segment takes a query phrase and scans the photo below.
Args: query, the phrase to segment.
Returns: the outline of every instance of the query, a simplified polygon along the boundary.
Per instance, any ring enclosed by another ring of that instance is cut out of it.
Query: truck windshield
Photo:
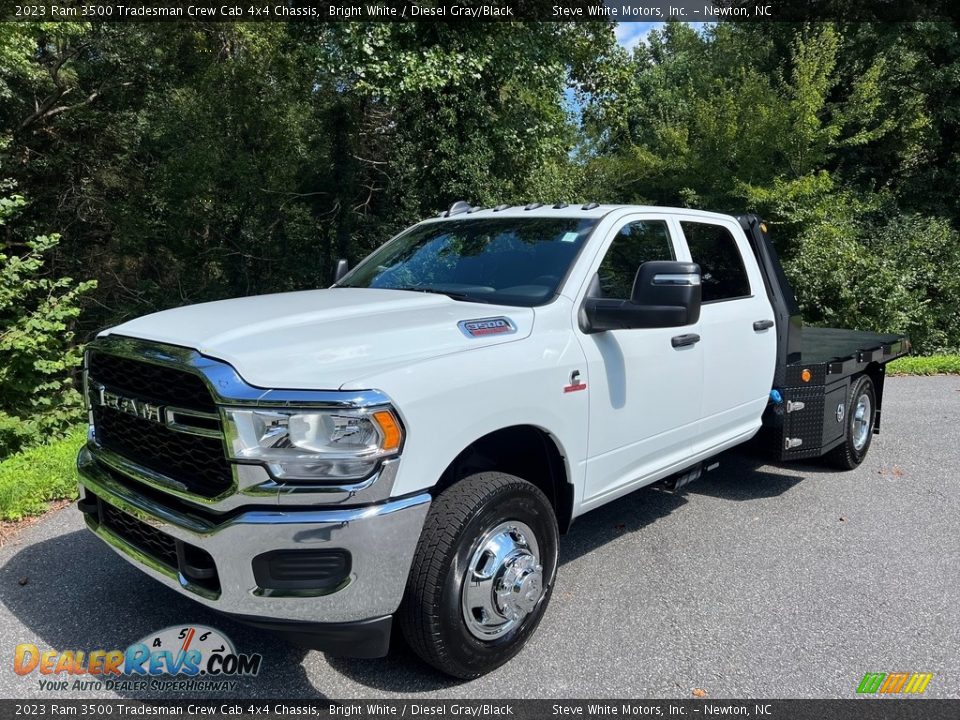
[[[378,249],[337,285],[343,287],[392,289],[445,294],[457,300],[523,306],[541,305],[553,297],[577,254],[595,225],[597,219],[532,217],[528,218],[492,218],[452,220],[418,225]]]

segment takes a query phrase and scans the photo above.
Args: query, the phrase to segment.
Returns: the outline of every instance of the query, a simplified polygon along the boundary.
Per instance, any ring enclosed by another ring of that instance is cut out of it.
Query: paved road
[[[815,465],[772,467],[743,452],[731,456],[681,497],[646,489],[581,518],[562,542],[558,587],[538,634],[513,662],[480,680],[459,684],[440,677],[408,653],[378,661],[343,660],[297,649],[210,612],[142,576],[85,531],[75,508],[52,514],[0,550],[0,638],[0,697],[41,697],[36,674],[23,679],[12,672],[12,646],[25,641],[56,649],[122,648],[151,631],[182,623],[206,623],[227,632],[241,652],[262,652],[265,666],[259,677],[241,683],[237,696],[337,698],[409,697],[432,698],[690,697],[693,688],[703,688],[710,697],[850,697],[864,672],[921,671],[936,673],[926,695],[960,698],[960,438],[960,378],[890,378],[885,397],[883,429],[864,465],[853,473],[835,474]]]

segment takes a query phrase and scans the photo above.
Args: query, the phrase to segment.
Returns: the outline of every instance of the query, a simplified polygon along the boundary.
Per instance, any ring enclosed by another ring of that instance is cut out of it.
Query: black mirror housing
[[[684,321],[676,325],[657,325],[653,327],[670,327],[693,324],[699,320],[701,304],[701,279],[699,266],[694,263],[671,261],[651,261],[642,264],[636,273],[631,299],[632,303],[652,308],[680,308],[685,312]]]
[[[346,276],[349,270],[349,263],[347,259],[342,258],[338,260],[335,271],[334,283],[338,283],[342,278]]]
[[[701,303],[700,269],[695,263],[671,261],[650,261],[641,265],[636,274],[630,300],[595,298],[586,298],[581,316],[581,324],[584,332],[593,333],[620,329],[680,327],[693,324],[699,320]]]

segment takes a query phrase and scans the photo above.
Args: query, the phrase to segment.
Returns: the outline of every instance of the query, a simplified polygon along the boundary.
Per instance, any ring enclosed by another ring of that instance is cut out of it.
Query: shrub
[[[947,219],[901,212],[888,192],[862,192],[839,187],[832,176],[823,170],[791,181],[777,180],[769,187],[740,186],[747,205],[755,209],[773,225],[772,237],[780,249],[786,271],[794,285],[805,320],[809,323],[908,334],[917,352],[932,354],[955,352],[960,346],[960,236]]]
[[[804,297],[804,311],[809,320],[863,329],[904,333],[910,337],[916,350],[925,354],[951,352],[960,346],[960,238],[945,220],[910,215],[895,215],[883,222],[868,222],[854,226],[854,232],[829,234],[822,226],[802,237],[791,268]]]
[[[82,399],[76,387],[75,376],[83,352],[75,344],[71,325],[80,313],[79,299],[96,285],[94,281],[76,282],[68,277],[54,278],[45,272],[45,255],[58,244],[59,235],[38,236],[23,246],[23,252],[0,251],[0,458],[27,445],[60,437],[81,417]],[[25,203],[20,196],[0,198],[0,227]]]

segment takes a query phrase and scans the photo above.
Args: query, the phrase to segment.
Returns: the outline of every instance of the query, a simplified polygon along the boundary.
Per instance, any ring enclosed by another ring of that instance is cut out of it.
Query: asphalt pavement
[[[836,473],[816,464],[773,466],[746,450],[723,456],[721,466],[676,496],[646,488],[582,517],[563,539],[556,592],[537,634],[512,662],[481,679],[464,683],[443,678],[404,649],[383,660],[347,660],[302,650],[210,611],[143,576],[90,534],[74,506],[52,513],[0,548],[0,698],[145,697],[151,693],[41,691],[37,672],[21,677],[13,672],[13,649],[20,642],[58,650],[121,649],[149,633],[175,624],[202,623],[226,632],[240,652],[259,652],[264,658],[259,676],[240,681],[233,695],[239,698],[628,698],[689,698],[696,687],[710,698],[852,697],[865,672],[933,672],[926,696],[960,698],[960,377],[887,379],[882,427],[864,464],[854,472]]]

